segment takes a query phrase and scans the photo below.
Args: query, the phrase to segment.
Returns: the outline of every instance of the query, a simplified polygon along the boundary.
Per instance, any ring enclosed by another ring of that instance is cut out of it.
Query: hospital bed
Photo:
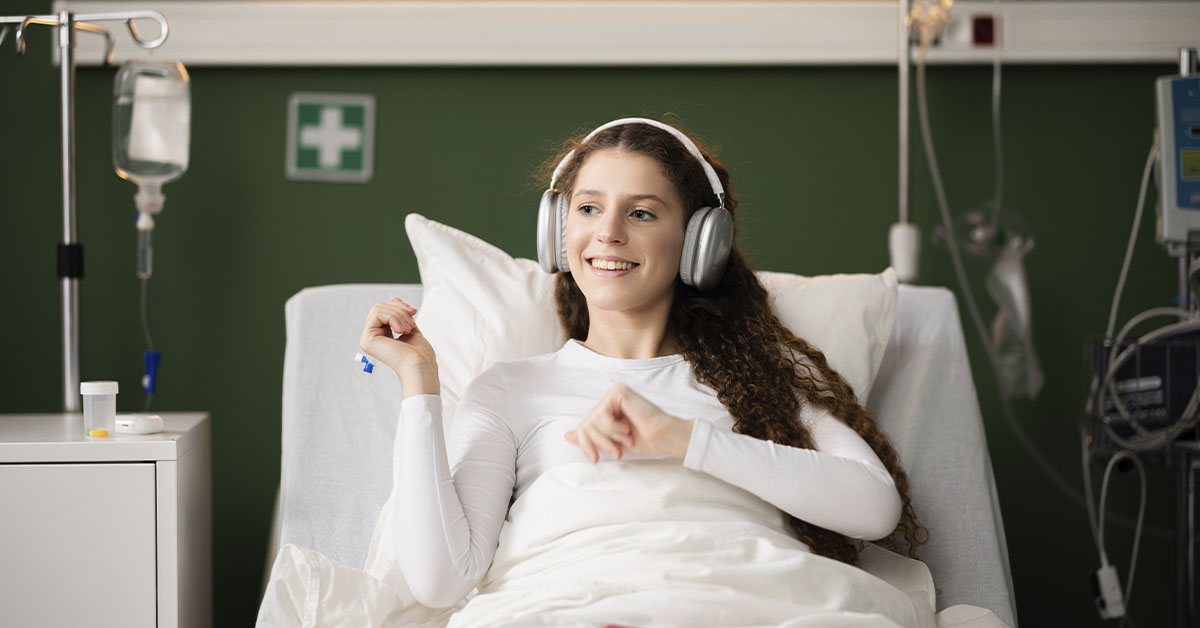
[[[352,361],[363,319],[372,304],[397,296],[418,307],[422,301],[420,284],[347,284],[304,289],[286,303],[287,342],[284,365],[281,486],[268,561],[284,543],[312,548],[339,562],[362,568],[379,511],[389,495],[392,448],[401,397],[400,383],[389,372],[366,375]],[[896,446],[910,479],[910,489],[917,514],[930,533],[930,541],[920,549],[920,558],[928,565],[938,591],[937,610],[963,603],[986,608],[1010,626],[1015,626],[1015,600],[1001,515],[988,450],[954,296],[944,288],[900,286],[895,321],[867,407]]]

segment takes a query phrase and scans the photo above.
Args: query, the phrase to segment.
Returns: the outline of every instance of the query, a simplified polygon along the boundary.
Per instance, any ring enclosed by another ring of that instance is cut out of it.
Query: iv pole
[[[80,412],[79,281],[83,276],[83,248],[77,241],[76,206],[74,97],[75,61],[75,30],[79,29],[104,35],[107,40],[106,65],[112,62],[114,41],[109,31],[90,22],[124,21],[136,43],[146,49],[156,48],[165,41],[169,30],[167,19],[158,11],[134,11],[77,15],[65,10],[54,15],[0,16],[0,44],[4,40],[12,25],[16,24],[15,40],[18,56],[25,53],[25,29],[34,24],[57,27],[60,56],[61,128],[63,210],[62,241],[57,248],[57,273],[60,281],[61,303],[63,408],[66,413]],[[142,38],[134,22],[136,18],[152,19],[160,25],[160,36],[148,41]]]

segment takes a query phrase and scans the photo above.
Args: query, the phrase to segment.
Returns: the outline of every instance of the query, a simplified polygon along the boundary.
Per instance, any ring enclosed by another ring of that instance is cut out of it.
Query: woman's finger
[[[396,303],[400,305],[411,314],[416,314],[417,308],[413,307],[397,297],[393,297],[391,302]]]
[[[375,321],[375,326],[389,328],[393,333],[402,334],[410,333],[416,327],[415,318],[396,304],[386,303],[380,303],[373,308],[371,313]]]
[[[619,460],[621,456],[621,450],[620,446],[605,434],[597,429],[595,425],[585,425],[584,431],[596,451],[602,451],[607,454],[615,460]]]
[[[389,339],[394,338],[393,334],[398,334],[402,335],[411,333],[415,327],[412,324],[399,317],[384,315],[377,318],[376,322],[366,329],[367,334],[372,337],[385,337]]]
[[[392,316],[411,317],[408,311],[401,307],[400,304],[387,302],[389,303],[378,303],[373,306],[369,312],[369,316],[380,319]]]
[[[615,419],[611,422],[610,427],[606,435],[619,447],[625,448],[632,447],[633,439],[633,431],[632,424],[626,419]]]
[[[591,441],[587,436],[585,431],[581,429],[577,429],[578,445],[589,462],[596,463],[598,460],[598,456]]]
[[[623,436],[631,433],[631,427],[628,422],[617,418],[610,412],[607,404],[600,403],[591,410],[583,423],[588,424],[602,434],[615,441],[620,441]]]

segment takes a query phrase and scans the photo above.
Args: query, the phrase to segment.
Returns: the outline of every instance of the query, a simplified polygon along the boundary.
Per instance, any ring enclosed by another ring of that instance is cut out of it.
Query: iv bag
[[[123,63],[114,83],[113,136],[113,161],[116,172],[121,177],[139,184],[162,184],[180,177],[188,168],[190,133],[190,93],[189,78],[185,68],[178,62],[137,60]]]
[[[1000,393],[1004,398],[1036,398],[1044,383],[1044,376],[1033,343],[1031,304],[1023,261],[1030,248],[1008,247],[1000,254],[987,276],[986,287],[999,308],[992,326],[992,342],[998,362],[996,366]]]

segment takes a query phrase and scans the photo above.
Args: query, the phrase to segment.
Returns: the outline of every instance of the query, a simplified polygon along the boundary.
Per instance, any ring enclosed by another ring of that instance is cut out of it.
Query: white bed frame
[[[414,284],[334,285],[304,289],[286,304],[287,341],[284,366],[281,485],[267,568],[283,542],[313,548],[342,563],[362,567],[374,525],[389,492],[392,447],[401,396],[399,383],[386,367],[368,376],[352,362],[364,317],[372,304],[398,296],[413,305],[420,305],[421,287]],[[1003,527],[985,436],[954,296],[946,289],[900,286],[895,325],[867,407],[897,448],[909,476],[914,508],[931,535],[919,556],[929,566],[939,591],[937,610],[962,603],[991,609],[1003,622],[1015,627],[1016,608]]]

